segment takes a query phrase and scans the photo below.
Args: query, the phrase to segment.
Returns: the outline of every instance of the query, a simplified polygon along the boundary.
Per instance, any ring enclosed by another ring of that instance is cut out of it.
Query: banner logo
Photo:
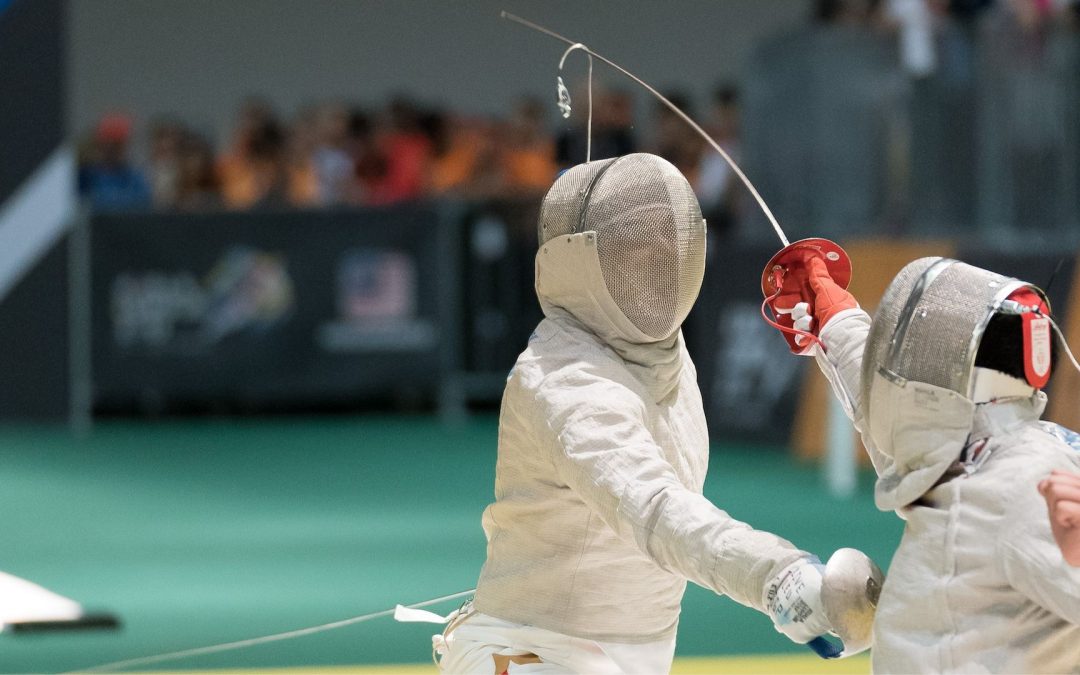
[[[158,270],[140,273],[121,273],[114,278],[110,287],[113,337],[116,345],[123,348],[141,347],[186,352],[200,352],[234,334],[266,332],[287,320],[295,301],[294,287],[282,256],[244,247],[235,247],[225,252],[202,281],[191,271],[167,272]]]
[[[373,247],[345,251],[339,260],[337,270],[337,319],[320,326],[317,339],[321,347],[327,352],[409,351],[434,348],[438,338],[437,328],[432,320],[419,317],[416,258],[406,251]]]

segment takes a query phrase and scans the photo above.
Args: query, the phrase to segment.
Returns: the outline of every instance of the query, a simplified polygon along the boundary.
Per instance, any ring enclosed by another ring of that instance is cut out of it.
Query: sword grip
[[[820,657],[824,659],[830,659],[839,658],[843,652],[843,646],[837,646],[823,636],[819,636],[805,644]]]

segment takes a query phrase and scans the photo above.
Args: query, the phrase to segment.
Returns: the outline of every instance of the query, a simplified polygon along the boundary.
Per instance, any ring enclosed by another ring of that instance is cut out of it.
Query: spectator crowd
[[[960,118],[971,115],[977,91],[972,68],[979,24],[991,49],[1010,48],[1009,64],[1034,64],[1013,79],[1031,83],[1030,72],[1048,79],[1047,91],[1064,90],[1046,38],[1056,31],[1080,37],[1080,0],[816,0],[807,27],[763,42],[750,58],[746,95],[747,129],[740,122],[740,91],[730,82],[718,86],[704,106],[679,92],[667,92],[672,101],[696,119],[734,157],[744,153],[755,178],[788,217],[821,222],[885,221],[904,208],[919,217],[919,203],[946,204],[926,218],[963,220],[973,199],[941,175],[992,174],[971,168],[972,149],[984,141],[954,131],[976,126]],[[584,161],[586,153],[584,105],[577,105],[571,121],[554,126],[554,103],[522,98],[504,118],[469,115],[397,97],[378,110],[332,101],[304,107],[285,117],[267,100],[252,97],[241,104],[229,136],[220,143],[176,118],[151,119],[139,135],[146,143],[132,144],[136,121],[122,112],[105,115],[80,143],[79,189],[95,208],[180,210],[376,206],[443,197],[476,199],[534,196],[546,190],[560,170]],[[712,229],[723,231],[738,219],[746,200],[725,163],[686,124],[650,98],[647,110],[637,109],[645,98],[635,90],[604,89],[595,93],[592,146],[594,160],[644,150],[668,158],[692,181]],[[1044,191],[1055,179],[1044,167],[1069,164],[1075,157],[1027,152],[1022,174]],[[863,44],[883,45],[881,62],[842,55],[856,33]],[[858,199],[865,192],[864,206],[839,215],[812,202],[837,203],[836,196]],[[996,108],[1008,111],[1007,96],[996,94],[981,126],[985,128]],[[806,180],[834,172],[842,165],[853,175],[834,174],[837,186]],[[916,206],[891,205],[906,188]],[[896,160],[896,147],[910,154],[912,166]],[[969,201],[949,211],[947,202],[957,195]],[[910,104],[912,121],[896,123]],[[798,193],[797,182],[820,197]],[[1015,165],[1011,147],[999,152]],[[137,161],[130,156],[135,148],[145,149]],[[1010,167],[1000,181],[1014,182]],[[807,168],[830,162],[828,171]],[[800,95],[791,92],[804,85],[811,88]],[[1017,113],[1024,120],[1042,118]]]
[[[304,108],[286,121],[264,99],[250,98],[241,105],[228,141],[218,151],[209,137],[174,119],[151,120],[147,132],[145,162],[132,161],[134,121],[122,112],[106,115],[81,143],[79,189],[95,207],[107,209],[155,208],[165,210],[244,209],[268,207],[320,208],[342,205],[377,206],[448,196],[476,199],[542,195],[560,170],[586,160],[586,135],[583,115],[576,114],[572,125],[555,135],[549,130],[549,106],[530,98],[521,99],[507,118],[468,116],[423,106],[404,98],[394,99],[378,113],[334,101]],[[642,141],[635,132],[634,100],[627,91],[613,90],[595,93],[592,158],[608,157],[647,149],[671,159],[689,176],[703,175],[706,182],[701,187],[710,204],[721,204],[727,187],[726,173],[705,160],[704,141],[659,105],[655,113],[655,135]],[[710,132],[734,151],[737,138],[737,92],[725,85],[717,90],[713,107],[706,119]],[[688,105],[685,95],[671,94],[682,107]]]

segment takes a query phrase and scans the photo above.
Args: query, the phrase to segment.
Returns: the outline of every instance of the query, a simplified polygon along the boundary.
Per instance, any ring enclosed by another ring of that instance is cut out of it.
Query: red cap
[[[104,116],[99,122],[96,129],[96,136],[98,140],[110,142],[120,142],[125,141],[129,138],[131,133],[132,121],[130,117],[126,115],[118,113],[115,113]]]

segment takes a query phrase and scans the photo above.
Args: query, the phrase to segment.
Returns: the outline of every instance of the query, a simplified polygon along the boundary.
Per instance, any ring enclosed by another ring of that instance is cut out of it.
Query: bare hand
[[[1072,566],[1080,566],[1080,474],[1056,470],[1038,484],[1038,490],[1046,500],[1053,534],[1066,561]]]

